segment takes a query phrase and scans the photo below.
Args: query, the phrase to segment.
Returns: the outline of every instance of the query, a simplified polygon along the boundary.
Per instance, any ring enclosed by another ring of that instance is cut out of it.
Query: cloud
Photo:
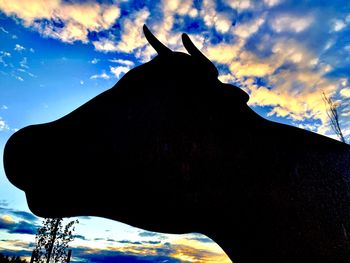
[[[142,231],[137,234],[141,237],[162,237],[163,235],[159,233],[155,232],[147,231]]]
[[[298,15],[298,16],[290,14],[278,14],[278,15],[270,20],[270,25],[273,30],[278,33],[283,32],[292,32],[299,33],[307,29],[313,23],[314,19],[311,15],[302,15],[304,16]]]
[[[98,79],[99,78],[104,79],[108,79],[111,77],[104,72],[103,73],[94,75],[91,76],[90,79]]]
[[[346,98],[349,98],[350,96],[350,87],[346,87],[348,88],[344,88],[340,90],[340,95]]]
[[[14,227],[8,229],[8,232],[14,234],[27,234],[34,235],[38,232],[37,231],[38,226],[32,224],[25,221],[21,221],[17,223],[16,223]]]
[[[85,236],[77,234],[76,234],[72,236],[74,237],[72,238],[76,239],[87,240]]]
[[[116,41],[111,38],[102,38],[96,41],[92,42],[96,50],[104,52],[116,52],[116,51],[120,52],[129,53],[146,45],[146,41],[143,36],[142,27],[145,23],[150,14],[148,10],[145,8],[133,13],[123,21],[122,25],[121,34],[120,40]]]
[[[16,219],[28,221],[32,223],[35,223],[38,219],[38,217],[37,217],[31,213],[24,211],[3,207],[8,205],[3,205],[4,206],[0,206],[0,214],[10,215],[11,217],[15,217]],[[6,204],[6,202],[4,199],[5,203]]]
[[[113,246],[98,249],[85,247],[79,247],[73,248],[73,253],[75,257],[81,261],[94,262],[179,262],[199,262],[197,263],[205,262],[209,263],[220,262],[231,262],[229,259],[219,246],[211,242],[203,242],[196,240],[180,239],[174,239],[171,243],[166,242],[164,243],[158,240],[154,241],[137,241],[123,240],[115,242],[112,238]]]
[[[198,241],[202,243],[213,243],[215,242],[211,239],[203,235],[195,235],[187,239],[189,240],[193,240]]]
[[[272,7],[277,5],[281,3],[283,1],[279,0],[264,0],[264,2],[267,6]]]
[[[130,60],[118,59],[110,59],[109,61],[113,63],[117,63],[122,65],[130,67],[134,66],[134,62]]]
[[[1,64],[5,67],[9,66],[8,65],[5,61],[4,59],[7,58],[11,57],[11,53],[4,51],[0,51],[0,64]]]
[[[119,78],[130,70],[130,68],[126,66],[122,66],[114,67],[110,66],[110,70],[113,75],[118,78]]]
[[[2,27],[0,25],[0,31],[6,34],[10,33]]]
[[[97,64],[100,60],[100,59],[95,58],[91,60],[90,63],[93,64]]]
[[[217,11],[216,7],[216,3],[215,1],[207,0],[203,0],[200,15],[204,21],[205,25],[208,27],[214,27],[218,32],[223,33],[227,33],[230,29],[232,26],[233,21],[234,23],[234,17],[235,13],[233,12],[221,12]],[[231,6],[236,5],[232,3],[238,3],[235,1],[231,1]],[[250,2],[248,1],[244,1],[245,2]],[[240,3],[243,1],[238,2]]]
[[[314,127],[317,132],[324,134],[329,131],[328,122],[328,118],[321,95],[323,91],[330,95],[335,94],[340,85],[344,89],[340,94],[346,97],[347,93],[347,86],[344,86],[344,79],[339,80],[327,78],[326,75],[333,70],[331,65],[319,60],[318,54],[314,51],[306,47],[296,40],[286,37],[272,37],[269,35],[257,34],[255,42],[255,49],[249,48],[248,47],[244,38],[249,36],[249,32],[230,43],[209,44],[204,50],[207,56],[212,60],[218,63],[225,65],[227,69],[220,77],[221,81],[232,83],[240,87],[250,94],[249,105],[253,107],[270,107],[267,116],[270,117],[274,116],[293,120],[296,126],[301,124],[307,127],[305,122],[311,122],[322,123]]]
[[[27,57],[22,57],[24,58],[20,61],[19,65],[20,63],[20,67],[28,69],[29,67],[28,66],[28,62]]]
[[[217,45],[210,45],[206,47],[204,51],[208,57],[212,60],[222,64],[228,64],[238,57],[241,51],[241,47],[240,45],[232,44],[227,44],[221,43]]]
[[[347,25],[346,21],[344,21],[340,19],[334,19],[333,21],[332,19],[331,31],[336,32],[343,30]]]
[[[9,109],[8,108],[8,106],[4,105],[3,104],[0,108],[0,109],[5,110]],[[2,205],[0,202],[0,207]]]
[[[232,30],[232,33],[237,36],[238,36],[243,39],[247,39],[248,38],[257,32],[260,28],[265,22],[265,14],[262,15],[252,20],[247,22],[242,23],[238,23]]]
[[[2,131],[9,130],[9,126],[8,125],[2,117],[0,117],[0,131]]]
[[[117,242],[123,244],[140,245],[143,243],[139,241],[123,240],[117,241],[112,239],[111,241],[111,239],[107,239],[107,241]]]
[[[34,245],[32,242],[28,242],[21,240],[16,239],[14,240],[9,240],[3,239],[1,240],[0,241],[0,253],[6,254],[5,255],[26,257],[28,261],[29,260],[32,252],[32,249]]]
[[[169,12],[174,13],[181,15],[186,15],[190,13],[193,8],[193,0],[164,0],[162,5],[166,5]]]
[[[18,76],[15,75],[14,77],[19,81],[23,82],[24,80],[22,77]]]
[[[9,16],[15,16],[21,19],[26,27],[32,27],[40,33],[45,36],[59,39],[65,42],[71,43],[75,41],[81,41],[85,43],[88,41],[88,31],[94,31],[98,32],[110,28],[120,15],[120,10],[118,6],[114,4],[100,4],[89,1],[87,2],[72,2],[56,0],[48,1],[43,1],[29,0],[24,2],[19,0],[8,1],[2,0],[0,2],[0,10]]]
[[[145,8],[134,13],[129,17],[125,19],[122,25],[122,29],[121,38],[116,47],[116,50],[121,52],[128,53],[147,44],[146,40],[143,35],[142,28],[150,14],[150,12]]]
[[[90,216],[80,216],[79,219],[89,220],[92,219]]]
[[[35,235],[37,230],[37,226],[22,220],[22,221],[17,222],[9,215],[2,215],[4,216],[0,217],[0,229],[4,229],[5,230],[9,233],[14,234],[30,234]]]
[[[35,222],[39,219],[36,216],[31,213],[25,211],[13,210],[12,209],[11,214],[12,214],[17,217],[18,217],[27,221],[34,222]]]
[[[249,0],[238,0],[234,1],[230,0],[225,0],[225,3],[229,5],[232,8],[238,11],[246,10],[254,8],[253,7],[253,3]]]
[[[159,263],[163,262],[174,263],[180,263],[181,261],[177,259],[172,258],[172,257],[160,254],[154,255],[157,250],[155,249],[153,253],[143,255],[139,255],[130,253],[130,254],[123,251],[109,250],[101,250],[93,249],[85,247],[79,247],[77,248],[73,248],[73,254],[75,258],[80,259],[80,261],[94,262],[98,263],[101,262],[109,262],[132,263],[153,263],[151,262]],[[146,251],[149,252],[151,251]]]
[[[1,208],[1,207],[7,207],[9,204],[7,200],[3,199],[1,200],[0,201],[0,210]],[[7,208],[3,208],[5,209]]]
[[[18,44],[16,44],[14,50],[17,51],[21,51],[25,50],[25,47],[22,46]]]
[[[118,51],[118,49],[114,41],[106,38],[102,38],[97,41],[92,41],[93,45],[97,51],[108,52]]]

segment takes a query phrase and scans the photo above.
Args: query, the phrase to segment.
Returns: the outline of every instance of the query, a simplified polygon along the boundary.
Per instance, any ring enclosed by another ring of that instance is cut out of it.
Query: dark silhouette
[[[24,259],[23,259],[19,256],[14,256],[14,255],[11,257],[7,255],[5,255],[2,253],[0,253],[0,263],[26,263],[28,262]]]
[[[338,103],[334,102],[332,98],[331,97],[326,95],[325,92],[322,92],[322,97],[325,104],[328,117],[330,121],[330,125],[331,125],[333,131],[338,138],[341,142],[346,143],[346,141],[341,128],[340,123],[338,111]]]
[[[4,155],[5,170],[10,181],[25,192],[30,209],[40,217],[59,217],[87,215],[100,216],[124,222],[134,226],[153,231],[172,233],[200,232],[214,239],[235,262],[350,262],[349,237],[350,233],[349,184],[349,146],[338,141],[297,128],[268,121],[258,115],[245,104],[250,97],[237,87],[219,82],[217,69],[193,44],[185,33],[182,37],[183,43],[189,54],[171,51],[161,43],[144,27],[145,36],[158,53],[157,57],[145,64],[131,70],[111,89],[101,94],[67,115],[51,123],[29,126],[18,131],[7,142]],[[70,188],[63,197],[52,193],[52,188],[63,189],[68,181]],[[42,195],[50,197],[50,205],[45,205],[42,201]]]
[[[74,240],[73,232],[75,231],[75,224],[80,222],[77,220],[73,220],[66,224],[65,226],[62,224],[63,218],[45,218],[37,232],[35,240],[36,242],[36,246],[32,254],[32,262],[49,263],[50,261],[57,262],[64,262],[69,263],[71,255],[71,250],[68,249],[68,244]]]

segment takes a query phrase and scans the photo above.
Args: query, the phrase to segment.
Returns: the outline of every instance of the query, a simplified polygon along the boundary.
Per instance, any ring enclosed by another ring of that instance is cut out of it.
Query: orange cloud
[[[114,24],[115,20],[119,17],[120,13],[119,7],[115,5],[99,4],[90,2],[76,3],[69,3],[58,0],[42,1],[44,0],[27,0],[29,1],[14,0],[8,1],[4,0],[0,0],[0,10],[9,16],[13,15],[23,20],[26,27],[32,26],[37,29],[43,35],[59,39],[62,41],[71,43],[78,40],[85,43],[88,41],[87,37],[88,31],[99,31],[110,28]],[[40,19],[46,19],[56,21],[62,21],[65,25],[61,28],[55,28],[51,23],[44,24],[40,23]]]

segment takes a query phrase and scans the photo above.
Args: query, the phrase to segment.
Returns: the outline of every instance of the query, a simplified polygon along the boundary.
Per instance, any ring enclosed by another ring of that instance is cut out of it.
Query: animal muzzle
[[[4,154],[4,167],[6,175],[10,182],[17,187],[25,191],[35,187],[41,179],[39,175],[41,172],[35,168],[46,165],[45,154],[38,142],[42,140],[36,131],[38,129],[34,126],[29,126],[22,129],[12,135],[5,145]]]

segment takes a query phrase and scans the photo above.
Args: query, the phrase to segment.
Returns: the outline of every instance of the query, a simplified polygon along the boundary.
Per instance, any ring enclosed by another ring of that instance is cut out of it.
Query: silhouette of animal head
[[[349,262],[348,230],[349,226],[349,146],[322,136],[296,128],[268,121],[260,117],[245,104],[250,97],[237,87],[219,82],[217,69],[194,45],[186,34],[182,35],[183,44],[189,54],[173,52],[156,39],[148,29],[144,27],[145,38],[159,54],[151,61],[129,71],[116,85],[60,119],[44,124],[28,126],[15,133],[6,144],[4,155],[4,163],[6,174],[11,182],[26,193],[28,204],[33,213],[43,217],[60,217],[86,215],[102,216],[153,231],[173,233],[200,232],[213,237],[236,262],[255,262],[267,260],[271,262],[303,262],[307,259],[320,260],[330,259],[334,262]]]

